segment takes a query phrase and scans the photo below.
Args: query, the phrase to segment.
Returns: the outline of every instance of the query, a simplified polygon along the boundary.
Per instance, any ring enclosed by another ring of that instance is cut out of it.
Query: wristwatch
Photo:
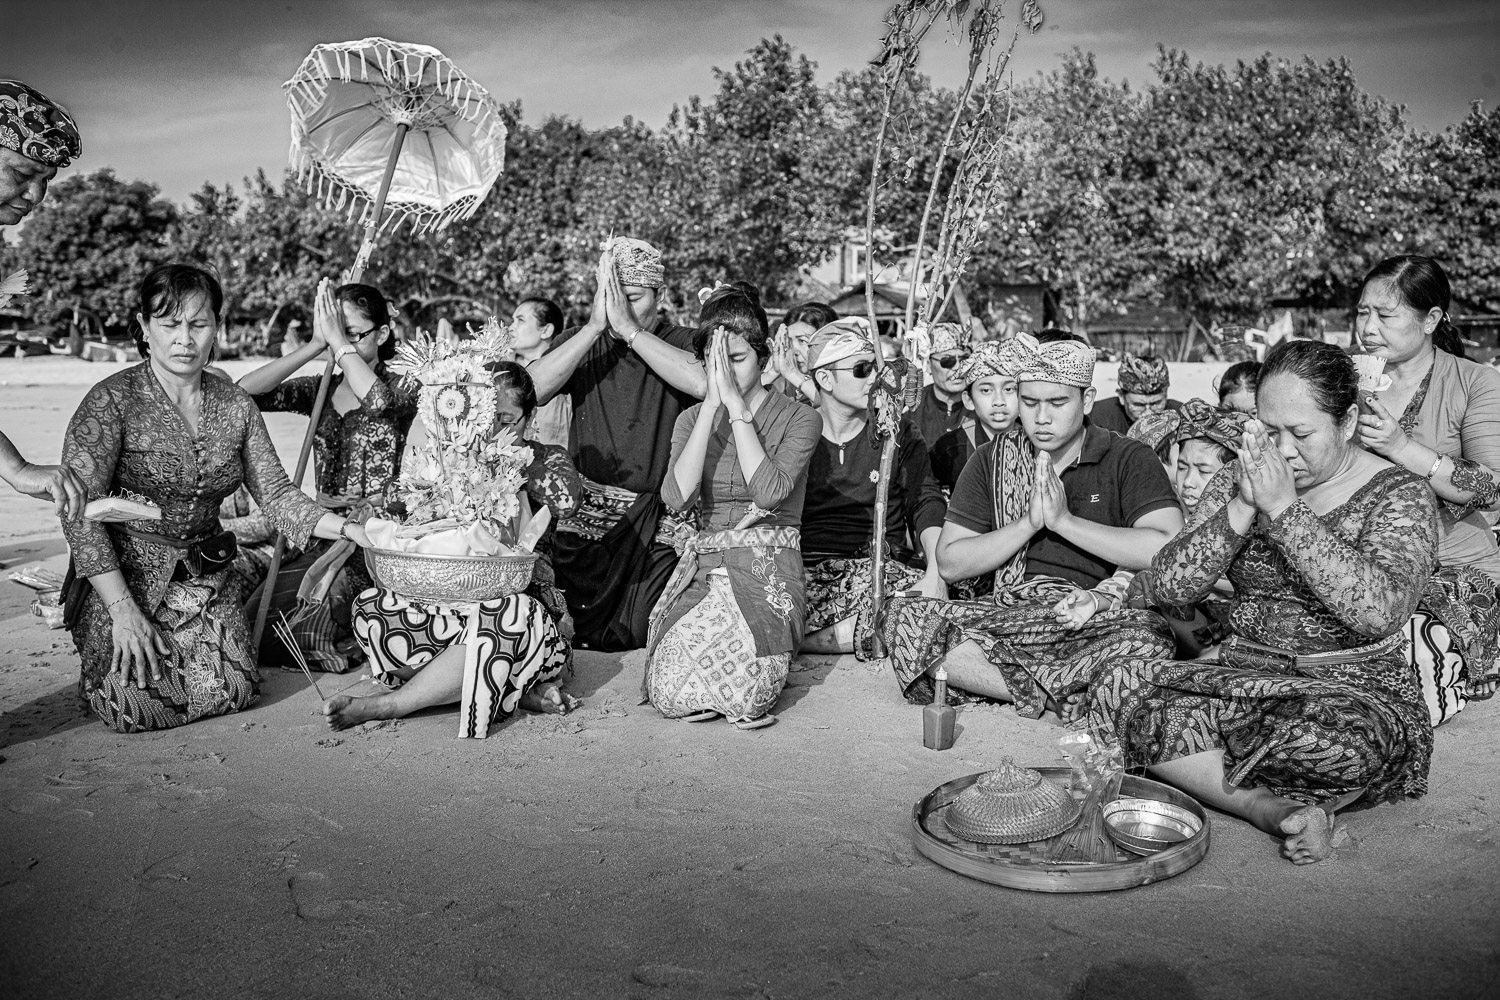
[[[349,354],[356,353],[356,349],[352,345],[346,344],[338,348],[334,353],[333,358],[335,365],[341,365],[343,359]]]

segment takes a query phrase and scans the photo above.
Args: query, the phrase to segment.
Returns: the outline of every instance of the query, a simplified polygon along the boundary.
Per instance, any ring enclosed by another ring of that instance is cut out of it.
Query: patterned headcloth
[[[609,249],[613,252],[616,271],[622,284],[659,289],[664,285],[665,274],[660,251],[645,241],[624,237],[617,237],[609,242]]]
[[[12,80],[0,80],[0,145],[11,149],[28,158],[48,166],[65,167],[81,154],[81,138],[76,123],[65,109],[25,84]]]
[[[1125,353],[1119,362],[1118,375],[1118,387],[1121,392],[1150,394],[1162,392],[1168,388],[1169,374],[1166,361],[1159,356],[1149,355],[1138,357]]]
[[[1000,376],[1016,379],[1020,371],[1027,349],[1019,341],[1019,336],[1002,342],[990,341],[983,344],[960,367],[959,373],[967,387],[982,379],[993,376]],[[1027,335],[1020,335],[1025,336],[1035,344],[1035,340]]]
[[[855,357],[874,357],[874,349],[864,328],[848,320],[838,320],[821,328],[810,338],[807,351],[809,371]]]
[[[1044,381],[1087,389],[1092,385],[1096,356],[1096,350],[1087,344],[1072,340],[1041,344],[1029,334],[1019,333],[1013,339],[1020,353],[1020,370],[1017,375],[1018,381]]]
[[[955,351],[969,351],[972,339],[968,330],[956,323],[938,323],[931,327],[929,333],[931,340],[929,356],[942,354]]]
[[[1205,438],[1232,450],[1240,446],[1245,425],[1250,418],[1247,414],[1221,409],[1202,399],[1194,398],[1184,404],[1180,413],[1181,420],[1174,439],[1179,442],[1197,438]]]

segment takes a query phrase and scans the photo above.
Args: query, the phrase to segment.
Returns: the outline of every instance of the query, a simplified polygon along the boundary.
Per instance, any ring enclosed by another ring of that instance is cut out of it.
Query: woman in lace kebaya
[[[754,287],[737,281],[719,288],[704,301],[694,345],[708,375],[707,398],[680,414],[674,429],[669,469],[660,495],[668,508],[681,511],[696,508],[698,534],[688,542],[679,565],[651,615],[643,694],[666,717],[701,721],[721,717],[746,729],[774,722],[769,712],[784,686],[791,659],[803,637],[806,604],[800,548],[800,528],[808,462],[821,431],[821,419],[816,411],[762,385],[761,375],[770,353],[767,320]]]
[[[221,501],[243,485],[293,543],[303,546],[311,536],[366,542],[361,526],[319,506],[292,486],[279,463],[261,417],[248,394],[225,379],[203,376],[218,334],[224,295],[216,278],[196,267],[172,263],[150,271],[140,287],[137,342],[145,362],[103,380],[88,392],[69,424],[63,448],[63,463],[78,472],[94,498],[128,489],[161,507],[162,519],[107,525],[90,521],[63,523],[72,553],[67,602],[71,629],[82,660],[80,692],[87,705],[112,728],[122,732],[170,728],[203,717],[247,708],[255,700],[259,676],[250,653],[240,589],[232,574],[234,542],[217,520]]]
[[[1355,329],[1364,352],[1385,359],[1391,387],[1368,398],[1360,423],[1359,440],[1366,448],[1428,481],[1437,497],[1441,529],[1439,565],[1411,627],[1413,661],[1422,679],[1424,697],[1435,725],[1458,713],[1471,698],[1490,698],[1500,681],[1500,552],[1489,522],[1500,505],[1500,371],[1464,358],[1462,342],[1448,315],[1451,295],[1447,277],[1438,262],[1423,256],[1402,256],[1385,259],[1364,278]]]
[[[1128,762],[1283,839],[1283,854],[1298,865],[1323,860],[1335,845],[1334,812],[1361,798],[1375,802],[1424,794],[1432,746],[1432,728],[1404,648],[1404,628],[1432,572],[1439,532],[1432,494],[1422,479],[1357,446],[1356,369],[1333,344],[1302,341],[1279,345],[1266,358],[1257,395],[1259,421],[1250,423],[1239,449],[1237,493],[1161,549],[1152,563],[1157,592],[1169,604],[1186,605],[1201,599],[1227,574],[1237,595],[1217,660],[1120,659],[1097,667],[1091,683],[1090,723],[1120,739]]]
[[[416,411],[416,394],[387,372],[385,363],[395,356],[396,346],[386,300],[376,287],[360,284],[334,285],[325,278],[315,296],[313,334],[308,344],[242,377],[239,382],[263,412],[283,411],[311,415],[321,378],[314,376],[291,377],[298,369],[330,352],[338,371],[320,415],[315,438],[315,478],[318,500],[330,509],[355,513],[362,519],[385,510],[399,473],[399,459]],[[331,546],[315,545],[280,567],[272,607],[291,617],[293,633],[312,668],[342,673],[351,666],[347,653],[352,646],[350,600],[372,584],[360,559],[349,559],[339,567],[326,570],[331,576],[326,598],[310,608],[298,608],[298,591],[305,577]],[[289,654],[269,632],[263,643],[263,659],[293,665]],[[262,596],[257,592],[248,606],[252,616]]]

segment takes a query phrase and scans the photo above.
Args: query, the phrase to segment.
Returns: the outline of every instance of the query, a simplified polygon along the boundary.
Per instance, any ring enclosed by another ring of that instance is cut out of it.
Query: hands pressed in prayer
[[[1067,504],[1065,489],[1051,461],[1045,454],[1038,456],[1038,462],[1036,480],[1036,495],[1040,495],[1040,509],[1043,522],[1046,527],[1055,531],[1059,530],[1070,514]]]
[[[336,352],[349,344],[344,329],[342,312],[334,296],[335,286],[330,278],[325,277],[320,281],[314,301],[314,317],[311,342]]]
[[[1297,499],[1294,473],[1286,459],[1272,443],[1262,424],[1255,420],[1247,422],[1238,454],[1240,466],[1240,496],[1245,503],[1274,519]]]
[[[719,396],[727,410],[731,419],[742,419],[748,410],[733,373],[733,366],[728,357],[727,348],[727,334],[721,329],[714,333],[710,346],[710,353],[713,359],[713,366],[710,372],[711,390]]]
[[[1091,591],[1075,588],[1052,608],[1058,624],[1069,631],[1078,630],[1092,618],[1099,610],[1097,595]]]
[[[1377,397],[1369,395],[1362,398],[1369,411],[1358,416],[1358,441],[1361,446],[1388,459],[1399,453],[1407,444],[1409,439],[1399,420],[1390,414]]]
[[[613,261],[613,254],[606,250],[601,259],[600,283],[603,293],[605,315],[611,335],[628,343],[642,331],[633,313]]]
[[[707,390],[703,403],[704,414],[712,416],[724,404],[720,389],[720,380],[717,374],[718,359],[717,346],[722,334],[716,332],[711,335],[709,346],[705,353],[704,362]]]

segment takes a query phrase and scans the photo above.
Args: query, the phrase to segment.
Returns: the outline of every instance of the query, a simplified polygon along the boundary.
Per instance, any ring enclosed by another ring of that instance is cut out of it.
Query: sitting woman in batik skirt
[[[760,376],[769,356],[767,319],[754,286],[739,281],[719,288],[704,301],[694,346],[708,373],[707,397],[680,415],[675,425],[668,474],[662,486],[662,501],[673,511],[696,510],[697,535],[689,541],[677,569],[651,615],[643,694],[665,717],[702,721],[720,716],[746,729],[771,724],[769,712],[784,686],[791,658],[803,637],[806,604],[800,552],[800,528],[809,459],[822,424],[816,410],[763,387]]]
[[[334,697],[323,708],[331,728],[341,729],[374,719],[399,718],[425,707],[461,703],[461,733],[467,737],[485,737],[489,726],[511,716],[518,707],[537,712],[565,714],[579,703],[560,686],[559,679],[571,662],[572,622],[561,593],[557,590],[550,555],[554,526],[535,547],[538,555],[530,585],[523,593],[479,604],[477,621],[466,612],[415,602],[379,587],[364,590],[354,601],[354,633],[369,657],[374,680],[394,690],[374,697]],[[574,512],[583,489],[581,478],[562,447],[529,441],[534,459],[525,474],[525,494],[533,509],[550,508],[554,525]],[[495,427],[511,429],[523,441],[537,402],[534,386],[527,370],[512,361],[492,366],[497,393]]]
[[[1317,341],[1282,344],[1268,354],[1258,390],[1259,421],[1248,424],[1239,452],[1237,493],[1159,550],[1152,567],[1160,597],[1178,607],[1202,600],[1226,574],[1236,591],[1228,636],[1211,662],[1122,657],[1100,664],[1091,678],[1089,721],[1094,729],[1118,737],[1129,763],[1283,839],[1283,854],[1298,865],[1327,858],[1335,845],[1334,811],[1361,799],[1377,802],[1424,794],[1434,737],[1414,671],[1405,656],[1404,629],[1434,568],[1439,532],[1433,494],[1422,479],[1358,447],[1355,366],[1338,347]]]

